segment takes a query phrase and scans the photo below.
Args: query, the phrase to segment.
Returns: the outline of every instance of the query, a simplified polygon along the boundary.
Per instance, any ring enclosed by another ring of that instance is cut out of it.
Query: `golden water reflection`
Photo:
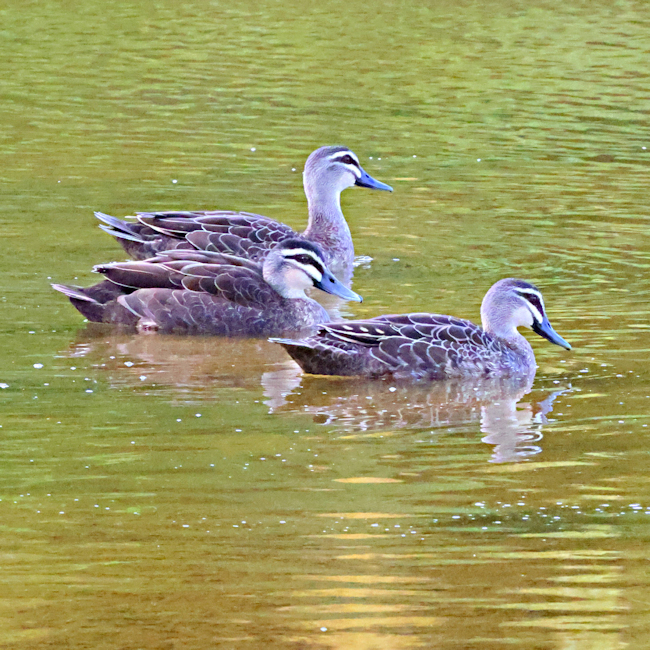
[[[318,425],[331,427],[346,438],[388,435],[401,429],[456,427],[479,421],[483,442],[493,446],[492,462],[510,462],[529,458],[542,452],[543,427],[553,409],[553,400],[571,390],[569,386],[546,392],[535,391],[534,400],[521,401],[532,391],[534,376],[470,381],[420,382],[369,381],[358,378],[320,378],[304,375],[279,347],[262,340],[115,334],[109,327],[89,325],[78,342],[62,354],[70,358],[86,358],[107,374],[109,383],[116,388],[124,384],[169,386],[179,398],[188,397],[188,393],[205,394],[221,386],[254,389],[259,382],[269,413],[308,413]]]

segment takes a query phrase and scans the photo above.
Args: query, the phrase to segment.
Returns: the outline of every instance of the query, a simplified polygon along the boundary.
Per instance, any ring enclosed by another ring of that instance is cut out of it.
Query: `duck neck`
[[[535,359],[532,347],[528,340],[514,327],[508,328],[492,328],[488,325],[484,330],[502,341],[515,352],[518,356],[523,358],[525,365],[535,367]]]
[[[320,245],[328,258],[328,264],[349,264],[353,261],[354,251],[350,230],[342,211],[340,201],[341,192],[330,188],[317,192],[306,184],[305,189],[307,197],[309,218],[307,227],[304,233],[306,237]]]
[[[330,316],[323,306],[313,299],[303,294],[303,297],[299,299],[286,300],[284,314],[290,324],[290,328],[299,329],[316,325],[322,323],[330,322]]]

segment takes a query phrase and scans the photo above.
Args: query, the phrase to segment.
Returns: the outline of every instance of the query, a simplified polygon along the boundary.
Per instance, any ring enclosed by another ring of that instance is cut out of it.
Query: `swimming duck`
[[[422,313],[380,316],[366,320],[339,322],[320,326],[315,334],[299,340],[270,339],[284,346],[306,373],[326,375],[358,375],[372,377],[391,375],[395,377],[436,380],[459,377],[502,376],[523,376],[535,372],[536,364],[531,344],[516,330],[521,326],[528,327],[547,340],[568,350],[572,347],[554,331],[547,317],[541,292],[533,285],[522,280],[508,278],[495,283],[486,294],[481,307],[482,328],[469,321],[445,315]]]
[[[351,268],[354,257],[354,250],[349,228],[341,209],[340,196],[342,191],[354,185],[381,190],[392,191],[390,186],[374,179],[363,170],[356,154],[344,146],[324,146],[313,152],[307,159],[303,175],[303,183],[308,202],[309,221],[306,229],[301,235],[284,224],[257,214],[229,211],[136,213],[137,222],[124,221],[100,212],[94,214],[102,222],[101,228],[118,239],[128,254],[137,259],[145,259],[165,250],[176,248],[192,248],[233,254],[255,260],[261,259],[282,239],[299,236],[320,246],[324,252],[327,265],[334,271]]]
[[[88,288],[55,284],[53,288],[65,294],[82,314],[91,321],[135,326],[140,330],[233,336],[268,337],[295,333],[331,319],[324,308],[305,294],[305,290],[313,286],[347,300],[361,301],[361,297],[340,283],[326,268],[323,254],[317,245],[300,239],[287,239],[276,246],[261,263],[230,255],[203,251],[170,250],[146,261],[131,261],[98,265],[93,269],[105,276],[106,280]]]

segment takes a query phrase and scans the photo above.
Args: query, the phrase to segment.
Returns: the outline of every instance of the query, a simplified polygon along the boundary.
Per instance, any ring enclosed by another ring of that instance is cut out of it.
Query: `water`
[[[0,223],[3,236],[0,398],[1,644],[8,648],[505,648],[612,649],[648,646],[647,546],[650,536],[648,337],[649,262],[647,201],[649,12],[645,2],[610,2],[358,3],[330,1],[311,8],[294,2],[85,2],[78,6],[48,1],[2,7],[0,102]],[[139,209],[216,208],[257,211],[300,228],[307,212],[299,175],[307,154],[324,143],[352,146],[370,174],[396,187],[393,195],[354,188],[342,196],[358,252],[374,260],[356,271],[354,287],[366,301],[345,307],[353,317],[405,311],[440,311],[476,320],[483,293],[500,277],[520,276],[543,288],[551,322],[575,347],[569,354],[531,335],[540,367],[533,386],[494,393],[490,387],[404,385],[302,376],[281,350],[266,342],[129,335],[87,325],[48,282],[92,283],[91,265],[121,257],[119,246],[95,227],[93,209],[121,216]]]

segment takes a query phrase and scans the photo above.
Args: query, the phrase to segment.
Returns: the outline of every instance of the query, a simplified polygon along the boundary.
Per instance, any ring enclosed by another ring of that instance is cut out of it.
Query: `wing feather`
[[[118,219],[102,213],[95,214],[102,223],[100,227],[116,237],[128,254],[137,259],[142,260],[172,249],[188,250],[194,247],[199,249],[240,255],[255,260],[262,260],[271,248],[284,239],[299,236],[293,229],[282,223],[255,213],[227,211],[172,211],[168,212],[137,212],[134,221]]]
[[[175,269],[163,263],[147,262],[123,262],[95,266],[94,270],[101,273],[109,280],[119,286],[134,290],[146,288],[176,288],[181,287],[182,273]]]
[[[463,367],[469,363],[481,365],[481,359],[497,344],[490,335],[472,322],[454,317],[436,314],[416,313],[418,314],[388,315],[362,321],[348,321],[323,325],[310,341],[318,341],[321,346],[352,351],[356,349],[360,353],[367,354],[393,374],[439,379],[462,371]]]

